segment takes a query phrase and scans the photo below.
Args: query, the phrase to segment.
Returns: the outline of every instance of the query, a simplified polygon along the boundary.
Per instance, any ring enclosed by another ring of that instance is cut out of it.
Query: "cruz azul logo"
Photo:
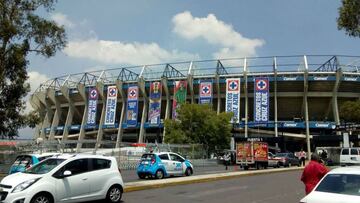
[[[138,87],[136,86],[132,86],[134,87],[129,87],[128,94],[128,100],[137,100],[138,96],[137,98]]]
[[[97,97],[97,90],[96,89],[92,89],[90,92],[90,99],[96,99]]]
[[[200,93],[202,97],[211,97],[211,83],[201,83],[201,93]]]
[[[108,97],[116,97],[117,93],[117,89],[114,85],[114,87],[109,87],[108,90]]]
[[[267,90],[268,86],[268,82],[266,79],[266,81],[263,79],[258,79],[260,80],[256,80],[256,90],[263,91],[263,90]]]
[[[227,83],[228,91],[239,91],[239,80],[227,80]]]

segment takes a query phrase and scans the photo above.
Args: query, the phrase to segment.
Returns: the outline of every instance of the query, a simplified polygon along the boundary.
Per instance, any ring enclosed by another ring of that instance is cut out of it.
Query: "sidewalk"
[[[257,170],[241,171],[222,173],[212,174],[193,176],[174,178],[167,178],[159,180],[141,181],[125,183],[125,187],[124,191],[127,192],[137,191],[142,190],[158,188],[176,185],[180,185],[196,183],[206,182],[233,178],[245,176],[265,174],[272,173],[276,173],[290,171],[303,170],[304,167],[292,167],[290,168],[281,168],[273,169]]]

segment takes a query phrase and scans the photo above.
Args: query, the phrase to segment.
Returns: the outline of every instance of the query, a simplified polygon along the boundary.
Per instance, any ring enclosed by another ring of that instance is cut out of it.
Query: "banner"
[[[149,107],[148,120],[148,122],[151,124],[155,124],[160,125],[161,105],[162,87],[161,82],[152,82],[150,85]]]
[[[257,123],[267,123],[269,119],[269,79],[267,78],[255,78],[254,83],[254,121]]]
[[[117,87],[115,86],[108,86],[107,95],[106,109],[105,116],[105,125],[114,125],[115,123],[116,110],[117,100]]]
[[[231,79],[226,79],[226,109],[225,107],[226,112],[233,112],[234,114],[232,120],[231,118],[231,123],[239,123],[240,119],[240,78],[229,78]]]
[[[128,92],[127,111],[127,125],[132,127],[136,127],[137,123],[138,105],[138,86],[136,85],[129,86],[128,88]]]
[[[96,124],[96,120],[97,106],[98,96],[98,92],[96,88],[91,88],[89,89],[88,100],[88,106],[87,121],[87,125],[90,126],[95,126]]]
[[[212,81],[201,81],[199,85],[199,104],[211,104],[212,102]]]
[[[186,102],[187,90],[187,82],[185,81],[175,81],[174,84],[174,90],[173,105],[172,118],[176,120],[177,114],[176,110],[178,109],[180,105]]]

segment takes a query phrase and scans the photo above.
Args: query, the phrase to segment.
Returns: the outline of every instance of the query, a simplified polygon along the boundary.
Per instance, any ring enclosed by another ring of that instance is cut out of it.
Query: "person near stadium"
[[[311,160],[308,165],[304,168],[301,178],[301,180],[305,185],[305,189],[306,195],[310,193],[321,179],[329,170],[322,164],[320,162],[319,156],[315,153],[314,152],[311,156]]]

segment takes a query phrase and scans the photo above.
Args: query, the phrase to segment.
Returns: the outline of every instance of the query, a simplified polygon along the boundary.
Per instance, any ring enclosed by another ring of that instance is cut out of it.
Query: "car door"
[[[171,162],[171,166],[172,174],[177,175],[182,175],[183,173],[183,164],[184,160],[179,156],[177,154],[169,153],[170,158]]]
[[[57,202],[71,202],[86,201],[90,193],[89,175],[88,171],[89,167],[89,159],[83,158],[85,159],[80,159],[74,160],[68,163],[54,174],[55,179]],[[72,175],[67,177],[62,177],[62,174],[66,171],[71,171]]]
[[[172,164],[172,160],[171,162],[168,154],[169,153],[163,153],[165,154],[160,154],[158,155],[161,160],[162,164],[163,164],[166,171],[166,173],[172,174],[170,173],[173,171]]]
[[[96,196],[100,195],[102,190],[104,190],[105,184],[106,184],[106,180],[109,180],[114,174],[109,172],[109,170],[111,166],[111,160],[105,159],[97,158],[95,159],[91,159],[90,158],[92,167],[91,166],[91,171],[89,171],[89,176],[90,192],[92,196]]]
[[[350,159],[349,152],[350,152],[349,148],[343,148],[341,152],[340,158],[340,162],[341,164],[344,163],[342,164],[350,163]]]

